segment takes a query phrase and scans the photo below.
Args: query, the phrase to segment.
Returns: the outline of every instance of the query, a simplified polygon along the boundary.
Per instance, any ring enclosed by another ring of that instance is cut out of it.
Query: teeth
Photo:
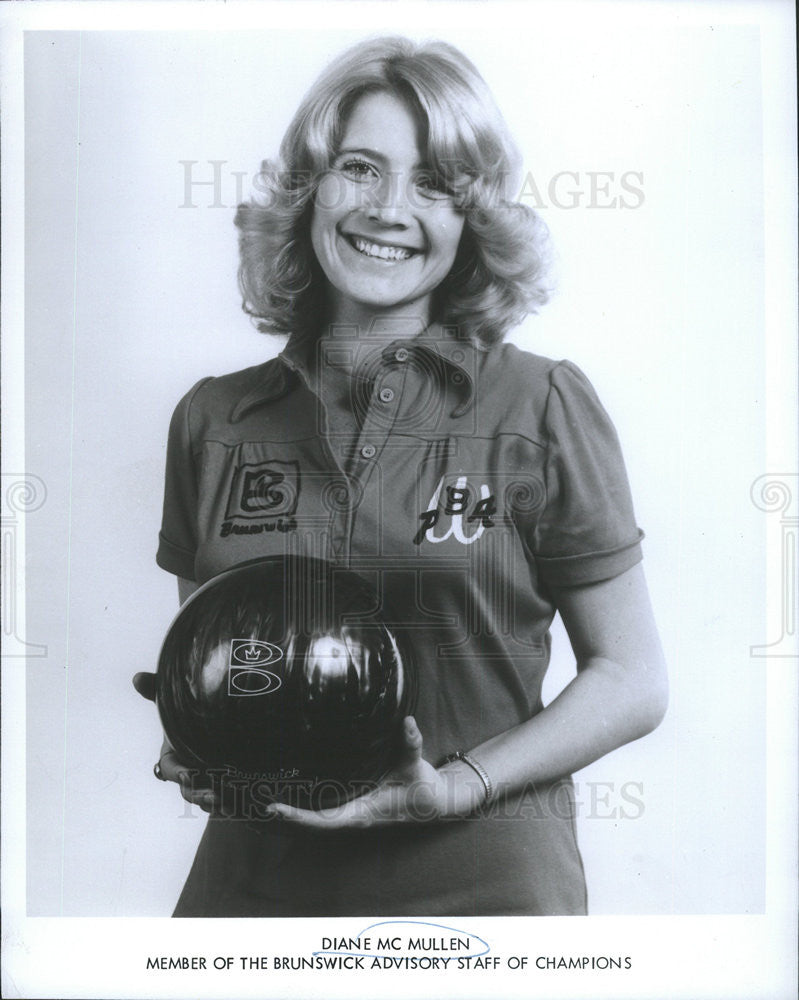
[[[406,260],[411,256],[411,252],[405,248],[395,247],[388,247],[367,242],[367,241],[356,237],[353,241],[355,247],[359,252],[371,257],[377,257],[386,260]]]

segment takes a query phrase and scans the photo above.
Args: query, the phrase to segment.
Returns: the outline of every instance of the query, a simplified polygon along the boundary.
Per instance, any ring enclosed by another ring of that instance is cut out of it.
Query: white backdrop
[[[655,23],[619,3],[607,25],[548,6],[427,5],[416,19],[392,4],[356,29],[297,25],[246,31],[35,31],[25,36],[25,405],[27,470],[45,483],[46,502],[27,518],[27,639],[48,647],[27,671],[27,909],[31,916],[166,916],[171,912],[204,824],[199,809],[188,815],[177,791],[151,776],[161,736],[155,709],[135,695],[129,677],[154,665],[161,638],[178,605],[175,581],[154,565],[168,420],[178,397],[199,378],[260,362],[278,351],[280,342],[256,333],[240,309],[233,211],[264,156],[273,154],[302,94],[329,59],[352,41],[384,30],[451,41],[471,57],[489,82],[523,152],[530,178],[523,194],[549,224],[557,254],[558,289],[551,303],[511,336],[526,350],[576,361],[591,378],[620,433],[645,541],[645,565],[670,667],[672,706],[659,731],[578,773],[579,834],[593,914],[757,914],[766,901],[766,661],[750,656],[750,646],[769,641],[765,602],[768,520],[750,499],[750,487],[767,468],[763,115],[758,27],[685,22],[676,3]],[[551,698],[573,668],[563,634],[546,687]]]

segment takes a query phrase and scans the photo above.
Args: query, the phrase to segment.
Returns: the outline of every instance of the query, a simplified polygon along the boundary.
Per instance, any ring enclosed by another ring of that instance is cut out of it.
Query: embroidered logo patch
[[[439,482],[426,510],[419,515],[421,524],[413,540],[415,545],[421,545],[424,540],[435,545],[453,537],[463,545],[470,545],[477,541],[487,528],[495,527],[494,516],[497,512],[496,499],[485,483],[479,486],[479,495],[467,485],[467,476],[460,476],[453,485],[445,485],[444,476]]]
[[[299,495],[300,483],[299,462],[278,460],[255,464],[245,464],[238,467],[234,474],[225,516],[228,520],[234,518],[270,518],[289,517],[295,513]]]

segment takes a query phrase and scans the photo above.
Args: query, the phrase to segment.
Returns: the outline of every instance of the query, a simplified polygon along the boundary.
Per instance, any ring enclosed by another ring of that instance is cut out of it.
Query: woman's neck
[[[406,306],[382,311],[350,300],[338,301],[334,300],[330,304],[328,320],[321,332],[321,338],[336,337],[336,330],[346,330],[346,335],[366,340],[387,342],[399,339],[409,339],[422,333],[430,324],[430,304],[427,300],[411,303]]]

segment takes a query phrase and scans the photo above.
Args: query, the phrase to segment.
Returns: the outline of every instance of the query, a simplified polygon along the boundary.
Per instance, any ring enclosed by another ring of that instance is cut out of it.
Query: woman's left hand
[[[485,789],[480,779],[470,767],[459,761],[437,769],[422,758],[423,738],[414,718],[410,716],[405,718],[403,726],[403,743],[397,764],[374,789],[339,806],[314,810],[308,810],[280,803],[271,804],[268,811],[270,817],[308,828],[333,830],[353,829],[411,823],[421,823],[466,817],[480,805],[485,795]]]

